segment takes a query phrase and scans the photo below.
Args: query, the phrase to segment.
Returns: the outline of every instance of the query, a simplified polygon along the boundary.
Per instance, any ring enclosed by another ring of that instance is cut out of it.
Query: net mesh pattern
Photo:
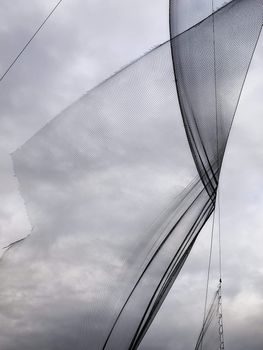
[[[198,24],[177,36],[171,31],[171,40],[161,45],[117,73],[89,92],[54,119],[17,150],[13,155],[14,167],[33,228],[30,237],[15,244],[4,255],[0,272],[2,281],[0,302],[2,326],[0,340],[1,350],[25,349],[54,350],[73,349],[136,349],[139,345],[190,252],[201,229],[213,211],[219,174],[231,123],[262,23],[262,0],[239,1],[233,1]],[[176,20],[174,8],[177,4],[171,1],[171,24]]]
[[[250,1],[243,0],[241,1],[233,1],[222,8],[196,26],[178,36],[171,42],[174,62],[177,85],[181,109],[187,135],[194,159],[201,178],[209,194],[213,194],[217,186],[221,166],[228,136],[246,74],[262,25],[262,0]]]

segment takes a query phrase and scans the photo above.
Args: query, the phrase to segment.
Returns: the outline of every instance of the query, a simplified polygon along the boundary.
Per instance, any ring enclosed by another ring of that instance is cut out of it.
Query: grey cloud
[[[105,3],[72,1],[67,4],[65,0],[65,6],[54,17],[1,87],[1,136],[2,149],[6,152],[12,151],[29,138],[57,113],[97,83],[151,47],[167,38],[166,6],[162,1],[128,2],[112,1]],[[259,325],[262,321],[262,271],[257,267],[262,265],[261,242],[262,224],[261,220],[262,196],[262,142],[261,138],[262,52],[258,50],[248,79],[235,122],[224,167],[221,189],[222,197],[222,217],[225,317],[226,344],[228,348],[258,350],[262,348],[263,341]],[[29,330],[18,321],[25,309],[19,301],[10,300],[7,309],[1,308],[8,317],[12,316],[18,331],[11,334],[5,319],[0,320],[3,326],[1,340],[6,349],[18,349],[12,345],[7,345],[6,339],[13,337],[13,344],[20,344],[20,348],[34,349],[42,343],[65,350],[77,343],[79,332],[86,332],[86,323],[94,322],[94,334],[102,319],[95,320],[95,313],[87,320],[81,296],[89,297],[85,283],[92,274],[92,270],[81,270],[80,266],[86,258],[85,249],[88,245],[82,226],[79,222],[79,241],[72,249],[73,240],[57,231],[57,238],[54,242],[52,237],[43,237],[43,244],[40,248],[33,236],[15,252],[10,251],[4,263],[9,273],[2,275],[2,280],[7,280],[7,287],[15,286],[14,263],[22,260],[20,283],[23,288],[27,280],[30,287],[44,278],[41,292],[34,296],[41,305],[43,295],[47,292],[55,299],[50,301],[50,309],[55,309],[51,320],[47,314],[39,320],[39,310],[29,307],[34,326],[34,335],[41,341],[35,344],[33,338],[26,335]],[[194,343],[201,325],[209,229],[199,239],[185,267],[142,344],[140,349],[189,349]],[[52,2],[38,2],[35,8],[24,6],[24,1],[17,1],[16,8],[7,0],[1,5],[8,24],[2,34],[6,55],[3,59],[2,69],[20,46]],[[11,165],[4,154],[6,165],[1,193],[8,192],[4,201],[1,218],[4,232],[3,246],[18,237],[24,236],[29,230],[29,224],[14,182],[8,188],[12,174]],[[158,193],[167,193],[178,185],[177,180],[166,175],[175,166],[162,161],[163,168],[156,169],[156,188]],[[142,199],[135,198],[135,202],[141,202],[151,194],[147,184],[148,173],[141,154],[140,170],[144,172],[144,181],[138,187],[142,193]],[[75,309],[68,308],[66,303],[72,304],[72,284],[77,294]],[[63,275],[69,268],[67,261],[75,261],[77,266],[72,266],[68,280],[63,280]],[[52,278],[54,273],[59,277],[53,291],[47,281]],[[116,256],[108,256],[115,269],[122,263]],[[83,182],[83,189],[97,191],[96,185]],[[80,220],[93,219],[78,207]],[[43,329],[50,330],[51,339],[43,338]],[[99,250],[87,259],[98,261]],[[45,210],[58,209],[53,201]],[[120,203],[110,210],[124,211]],[[68,215],[68,211],[59,213],[61,220]],[[170,149],[172,135],[172,131],[166,143]],[[50,265],[45,267],[43,263],[49,255]],[[104,277],[95,275],[91,277],[105,282]],[[39,264],[29,264],[30,259],[39,260]],[[118,173],[112,158],[112,172]],[[134,137],[141,137],[142,133],[134,131]],[[158,131],[163,126],[155,124]],[[126,144],[127,154],[131,147]],[[102,175],[98,170],[97,179]],[[119,27],[127,29],[121,32]],[[151,198],[156,199],[156,192]],[[158,150],[160,158],[163,153]],[[165,183],[161,188],[159,182]],[[11,212],[5,213],[9,207]],[[60,225],[65,230],[70,229]]]

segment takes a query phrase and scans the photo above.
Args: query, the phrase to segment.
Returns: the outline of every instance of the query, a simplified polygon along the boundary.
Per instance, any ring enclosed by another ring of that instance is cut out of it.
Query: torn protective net
[[[136,349],[180,270],[191,249],[200,230],[214,209],[215,194],[224,147],[234,111],[232,107],[237,100],[261,25],[259,1],[237,1],[217,14],[217,23],[220,30],[220,18],[233,34],[227,36],[229,49],[224,49],[223,40],[217,50],[228,64],[234,67],[231,71],[234,88],[228,74],[220,80],[225,89],[220,100],[225,109],[219,122],[227,129],[219,135],[221,152],[217,154],[217,134],[223,127],[215,129],[215,101],[208,93],[214,87],[214,80],[208,67],[213,66],[214,55],[207,54],[213,43],[208,33],[212,28],[211,17],[147,54],[88,93],[49,123],[13,154],[14,166],[34,229],[30,237],[9,249],[1,263],[1,324],[0,349],[57,349]],[[233,6],[238,10],[243,21],[233,22]],[[180,103],[183,113],[183,121],[180,114],[174,77],[175,70]],[[232,60],[233,47],[245,52]],[[255,10],[253,16],[242,17],[245,8]],[[203,114],[200,108],[204,105],[210,106]],[[240,31],[233,30],[237,24]],[[201,64],[202,58],[207,64]]]
[[[194,241],[196,233],[212,210],[213,205],[199,178],[191,155],[178,106],[170,47],[167,42],[91,91],[50,123],[13,154],[15,169],[34,229],[30,237],[8,251],[2,262],[1,276],[4,283],[1,290],[5,297],[0,298],[3,322],[1,345],[2,349],[102,349],[107,339],[107,349],[128,349],[130,345],[152,296],[160,285],[155,304],[166,290],[189,251],[189,245]],[[8,296],[13,308],[5,308]]]

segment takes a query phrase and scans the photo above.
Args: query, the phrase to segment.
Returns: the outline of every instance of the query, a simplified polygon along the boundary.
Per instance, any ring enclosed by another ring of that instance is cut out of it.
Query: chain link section
[[[225,349],[224,340],[223,321],[222,304],[222,281],[220,277],[220,279],[218,291],[218,316],[219,334],[219,350],[223,350]]]

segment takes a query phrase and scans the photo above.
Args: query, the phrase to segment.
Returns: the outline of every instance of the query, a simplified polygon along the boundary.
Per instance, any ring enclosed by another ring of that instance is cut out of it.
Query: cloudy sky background
[[[15,150],[57,114],[95,85],[156,45],[168,39],[168,1],[157,0],[153,1],[79,1],[65,0],[61,6],[18,63],[0,84],[1,112],[0,128],[1,136],[1,191],[2,205],[0,211],[0,242],[3,247],[17,239],[26,236],[30,230],[30,226],[22,199],[19,195],[17,182],[13,175],[11,160],[9,154]],[[230,349],[262,349],[263,339],[262,334],[262,272],[263,260],[261,251],[262,213],[263,201],[262,190],[262,113],[261,98],[263,86],[261,65],[263,52],[262,37],[256,51],[242,96],[230,138],[221,177],[221,203],[223,248],[224,312],[226,347]],[[140,349],[183,349],[192,348],[201,324],[210,230],[208,226],[201,235],[190,257],[144,341]],[[21,0],[11,1],[3,0],[0,7],[1,23],[0,27],[1,57],[0,67],[2,72],[14,56],[55,3],[54,1],[31,1],[25,7],[25,2]]]

